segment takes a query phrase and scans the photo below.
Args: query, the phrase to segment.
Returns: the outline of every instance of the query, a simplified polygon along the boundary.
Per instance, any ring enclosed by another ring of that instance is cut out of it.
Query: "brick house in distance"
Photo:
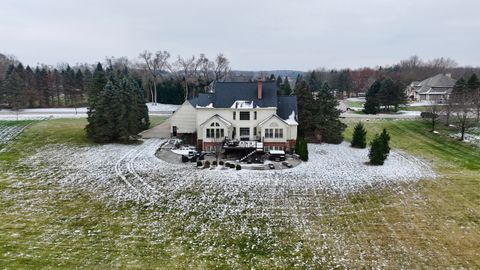
[[[220,146],[224,149],[232,150],[261,151],[283,150],[288,151],[293,150],[297,135],[297,101],[296,96],[278,96],[276,82],[259,82],[217,82],[212,85],[209,93],[201,93],[196,97],[184,102],[171,117],[171,136],[179,138],[193,138],[199,150],[212,151]]]

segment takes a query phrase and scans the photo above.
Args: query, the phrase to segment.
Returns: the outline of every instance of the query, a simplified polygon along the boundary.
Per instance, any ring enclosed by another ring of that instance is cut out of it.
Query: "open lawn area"
[[[390,162],[405,160],[403,169],[418,172],[418,177],[409,178],[403,171],[385,178],[378,174],[382,169],[364,165],[365,170],[335,178],[322,178],[322,173],[308,173],[326,155],[328,162],[336,146],[311,146],[310,162],[286,172],[227,171],[216,176],[214,171],[190,170],[155,159],[154,153],[162,140],[146,140],[143,144],[121,145],[97,145],[84,138],[85,119],[58,119],[31,123],[19,136],[8,142],[6,150],[0,153],[0,266],[7,268],[98,268],[231,269],[413,268],[480,268],[480,149],[449,138],[447,129],[437,134],[430,133],[427,122],[407,120],[382,120],[365,122],[369,138],[385,127],[391,134],[394,153]],[[350,121],[344,135],[349,139],[356,121]],[[434,170],[436,177],[421,173],[425,165]],[[343,167],[324,168],[326,176]],[[328,188],[342,181],[345,188]],[[152,123],[161,123],[166,118],[152,118]],[[372,180],[365,177],[365,172],[373,173]]]

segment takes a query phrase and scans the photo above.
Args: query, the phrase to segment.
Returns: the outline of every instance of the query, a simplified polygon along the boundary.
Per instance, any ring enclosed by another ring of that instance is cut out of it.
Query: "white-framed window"
[[[281,128],[266,128],[265,131],[265,138],[283,138],[283,129]]]
[[[215,122],[211,123],[210,127],[215,127],[213,128],[207,128],[206,131],[206,138],[224,138],[224,133],[225,135],[224,129],[219,127],[221,126],[218,124],[220,123]]]
[[[238,114],[240,114],[240,120],[250,120],[250,112],[248,111],[242,111]]]
[[[233,111],[233,120],[236,120],[236,113],[237,112]]]
[[[254,111],[254,120],[257,120],[257,111]]]
[[[249,137],[250,135],[250,128],[246,127],[240,127],[239,129],[240,135],[239,133],[240,137]]]
[[[275,132],[275,138],[283,138],[283,129],[281,128],[276,129],[278,128],[276,128],[274,132]]]

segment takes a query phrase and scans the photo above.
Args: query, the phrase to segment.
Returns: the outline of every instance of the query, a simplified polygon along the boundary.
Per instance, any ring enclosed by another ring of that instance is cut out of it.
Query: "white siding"
[[[171,127],[176,126],[177,128],[177,133],[195,133],[197,128],[196,123],[196,113],[197,115],[196,109],[189,103],[191,102],[185,101],[179,108],[171,117]]]
[[[197,116],[198,138],[204,138],[204,134],[199,130],[201,130],[200,125],[216,114],[217,114],[231,123],[232,123],[232,128],[227,136],[227,137],[232,138],[232,132],[233,128],[236,128],[236,134],[235,139],[240,139],[239,128],[242,127],[250,128],[250,134],[252,141],[254,138],[253,129],[258,126],[258,124],[267,118],[276,113],[276,108],[267,108],[245,109],[219,108],[197,108]],[[250,120],[240,120],[240,115],[239,117],[241,111],[250,111]],[[257,120],[254,119],[254,114],[255,110],[257,113]],[[236,112],[236,116],[235,121],[233,118],[233,112]]]

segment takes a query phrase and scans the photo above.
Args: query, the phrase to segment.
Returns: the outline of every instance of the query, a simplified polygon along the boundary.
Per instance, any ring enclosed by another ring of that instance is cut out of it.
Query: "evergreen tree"
[[[387,156],[384,150],[384,146],[382,141],[378,134],[377,134],[371,143],[371,147],[369,153],[370,164],[375,165],[383,165],[385,160]]]
[[[360,122],[355,125],[354,130],[352,138],[351,146],[355,148],[366,148],[367,143],[366,142],[366,131],[363,124]]]
[[[382,143],[385,154],[389,155],[388,154],[390,153],[390,148],[389,144],[390,140],[390,136],[385,128],[384,128],[382,132],[379,136]]]
[[[281,77],[282,76],[278,76],[276,80],[276,85],[278,89],[280,89],[283,83],[283,81]]]
[[[329,143],[340,144],[343,140],[343,136],[342,134],[346,127],[346,125],[339,120],[341,112],[337,107],[338,106],[338,102],[333,93],[333,92],[328,83],[324,83],[321,89],[318,93],[314,102],[314,124],[315,130],[320,132],[323,142]]]
[[[285,76],[285,80],[284,78],[283,83],[280,89],[280,95],[290,95],[292,91],[291,88],[290,83],[287,76]]]
[[[380,106],[377,95],[380,91],[381,83],[379,80],[376,80],[369,88],[366,94],[366,101],[364,105],[364,112],[367,114],[377,114],[380,109]]]
[[[301,146],[302,150],[301,155],[300,157],[302,161],[308,161],[309,158],[308,145],[306,140],[302,140],[301,142]]]
[[[107,82],[107,79],[105,71],[103,69],[102,64],[98,63],[94,72],[92,80],[88,88],[87,95],[88,93],[88,99],[89,107],[93,109],[95,107],[96,99],[99,94],[103,89]]]
[[[314,70],[309,73],[307,78],[309,89],[314,92],[318,91],[320,90],[322,86],[322,82],[320,76],[320,74],[316,71]]]
[[[141,131],[147,129],[149,125],[148,109],[146,105],[140,88],[136,82],[128,76],[128,72],[116,72],[109,72],[109,79],[103,90],[97,96],[90,100],[95,100],[95,105],[94,109],[88,111],[88,124],[86,128],[87,136],[93,140],[99,142],[107,142],[116,141],[127,142]]]
[[[299,122],[298,131],[299,135],[302,137],[306,136],[314,130],[314,115],[313,104],[314,100],[311,91],[310,91],[306,82],[302,80],[298,86],[295,90],[296,98],[297,96],[298,118]]]
[[[298,137],[296,141],[295,152],[295,153],[299,155],[299,158],[303,161],[308,161],[308,154],[309,156],[308,149],[308,145],[306,140],[302,138]]]
[[[88,137],[97,142],[105,142],[114,141],[117,139],[118,129],[118,121],[121,117],[123,113],[119,105],[121,104],[118,93],[118,90],[112,81],[108,81],[104,88],[95,99],[96,99],[96,103],[95,110],[88,113],[88,123],[86,127],[87,138]]]

